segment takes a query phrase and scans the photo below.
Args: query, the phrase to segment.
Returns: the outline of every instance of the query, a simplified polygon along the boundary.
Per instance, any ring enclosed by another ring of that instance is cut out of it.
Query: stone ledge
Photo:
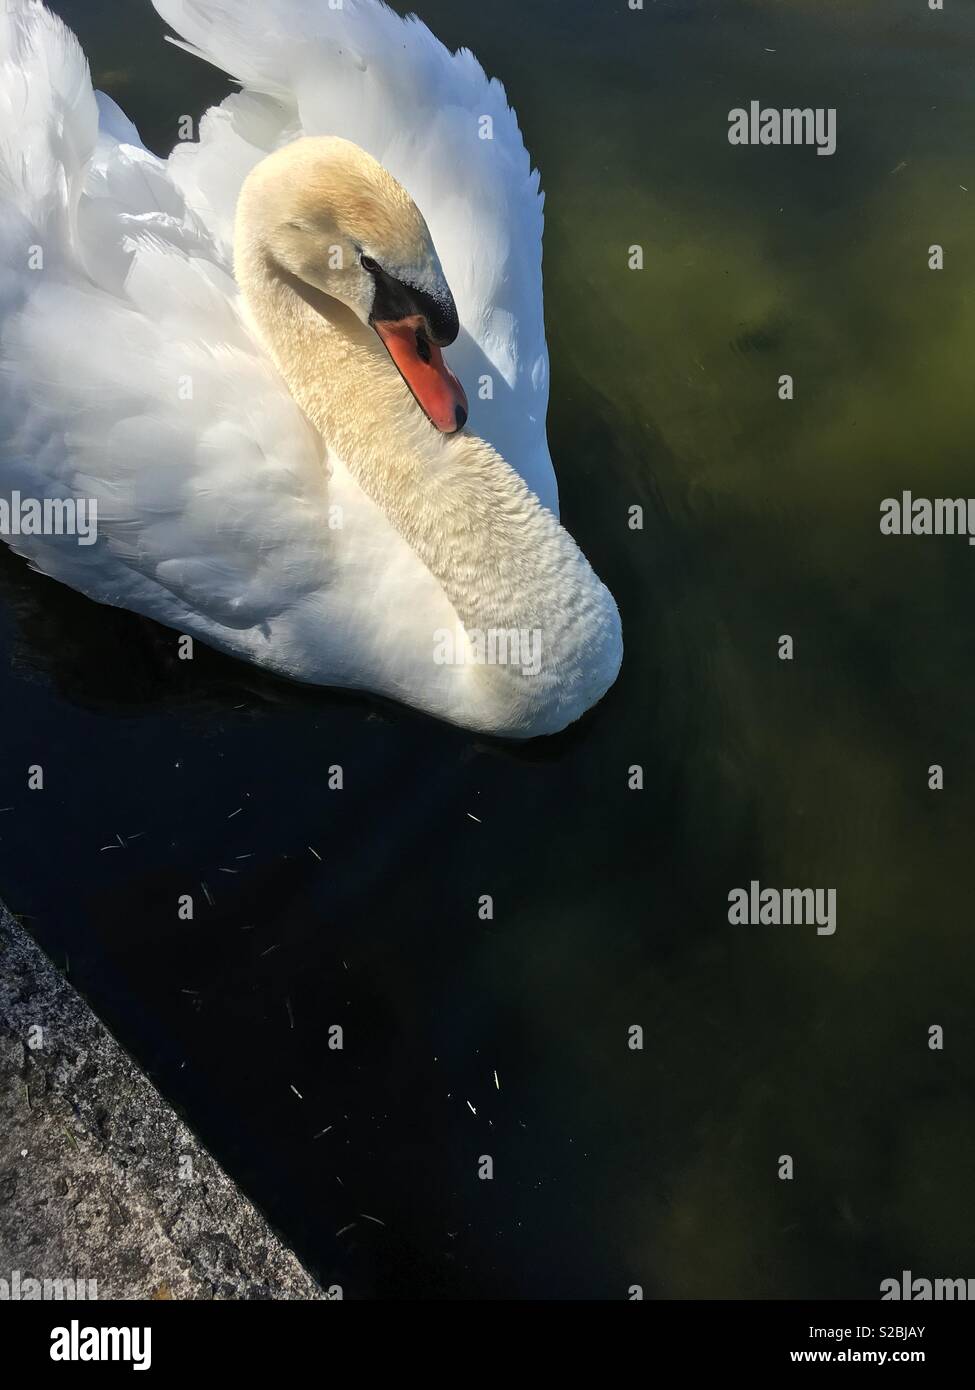
[[[8,1285],[17,1270],[24,1298],[24,1280],[96,1279],[99,1299],[325,1299],[326,1294],[202,1146],[17,921],[0,904],[0,1279]]]

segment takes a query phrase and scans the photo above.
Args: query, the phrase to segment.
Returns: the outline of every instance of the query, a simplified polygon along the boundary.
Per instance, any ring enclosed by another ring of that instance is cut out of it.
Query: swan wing
[[[304,677],[349,684],[376,678],[357,648],[365,639],[355,583],[376,560],[363,540],[344,561],[331,543],[348,480],[333,481],[322,444],[243,321],[237,290],[223,252],[173,182],[166,165],[144,149],[133,126],[109,99],[93,93],[85,59],[71,32],[34,0],[9,0],[0,14],[0,489],[8,542],[37,569],[104,603],[128,607],[246,657]],[[72,503],[90,533],[94,500],[97,540],[51,533],[52,519]],[[57,505],[43,534],[25,509],[27,501]],[[377,547],[390,529],[367,517]]]
[[[457,304],[463,332],[447,355],[471,398],[470,429],[491,441],[547,506],[557,509],[557,493],[545,432],[549,380],[541,279],[542,197],[516,118],[500,82],[489,79],[468,49],[451,54],[416,17],[402,18],[377,0],[346,0],[334,9],[324,0],[152,0],[187,49],[235,77],[243,87],[202,119],[199,142],[178,145],[169,162],[173,178],[227,257],[231,243],[236,198],[246,174],[265,154],[298,136],[332,134],[352,140],[378,159],[408,190],[427,221]]]

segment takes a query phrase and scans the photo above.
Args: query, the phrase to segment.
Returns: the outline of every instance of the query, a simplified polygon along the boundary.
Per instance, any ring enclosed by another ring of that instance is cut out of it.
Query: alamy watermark
[[[74,1318],[67,1326],[55,1327],[51,1332],[50,1359],[56,1361],[91,1362],[130,1361],[134,1370],[138,1371],[151,1369],[151,1327],[83,1326]]]
[[[13,1270],[9,1277],[0,1277],[0,1301],[27,1301],[98,1300],[97,1279],[66,1277],[40,1279],[25,1275],[19,1270]]]
[[[728,114],[729,127],[728,140],[731,145],[774,146],[815,146],[819,156],[832,156],[836,150],[836,108],[763,108],[758,100],[752,100],[747,108],[734,108]]]
[[[25,497],[15,489],[8,498],[0,497],[0,535],[7,537],[41,535],[71,535],[76,537],[79,545],[93,545],[97,539],[97,520],[98,504],[96,498],[35,498]]]
[[[541,668],[542,635],[540,629],[510,628],[490,628],[486,630],[467,628],[459,625],[454,629],[443,628],[435,630],[433,659],[436,665],[498,665],[519,667],[525,676],[536,676]]]
[[[757,880],[751,880],[748,889],[736,888],[729,891],[728,921],[734,925],[816,925],[818,935],[832,935],[836,929],[836,889],[791,888],[779,889],[771,887],[762,888]]]
[[[970,545],[975,545],[975,499],[963,498],[915,498],[911,492],[905,490],[899,498],[886,498],[880,504],[880,532],[885,535],[966,535]]]
[[[888,1277],[880,1282],[881,1301],[892,1300],[917,1301],[962,1301],[975,1300],[975,1279],[955,1278],[914,1278],[910,1270],[903,1270],[899,1277]]]

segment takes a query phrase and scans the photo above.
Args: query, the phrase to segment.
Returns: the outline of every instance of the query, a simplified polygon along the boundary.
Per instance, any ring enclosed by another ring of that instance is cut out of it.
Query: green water
[[[95,742],[108,768],[85,804],[138,807],[125,770],[173,726],[192,748],[227,733],[227,757],[256,765],[273,831],[281,816],[312,845],[315,788],[278,775],[340,734],[359,749],[387,813],[364,821],[355,881],[338,907],[322,889],[315,910],[349,925],[335,959],[359,945],[358,995],[378,1031],[367,1073],[387,1128],[349,1140],[370,1177],[361,1196],[409,1231],[394,1260],[382,1246],[355,1256],[308,1221],[307,1135],[264,1124],[265,1092],[226,1081],[250,1119],[215,1114],[178,1066],[195,1037],[200,1068],[218,1045],[179,1015],[180,968],[161,917],[143,954],[131,914],[147,884],[78,851],[73,893],[41,884],[25,837],[45,836],[72,863],[70,817],[4,834],[1,888],[52,949],[70,949],[84,987],[317,1269],[369,1292],[404,1292],[415,1259],[420,1291],[623,1297],[639,1281],[649,1297],[869,1297],[887,1275],[972,1276],[975,1232],[971,906],[975,553],[961,537],[882,537],[878,509],[886,496],[974,497],[971,441],[975,432],[975,10],[960,0],[933,14],[922,0],[622,4],[430,0],[419,12],[449,45],[468,44],[506,84],[546,190],[545,289],[552,386],[549,434],[568,526],[619,599],[628,650],[620,684],[582,730],[522,756],[408,721],[377,727],[366,703],[264,704],[244,728],[224,662],[203,694],[171,683],[154,706],[144,677],[117,671],[93,694],[106,617],[20,572],[6,579],[15,662],[1,690],[11,712],[30,682],[35,735]],[[59,0],[91,55],[94,74],[162,150],[175,141],[175,121],[226,91],[220,76],[157,44],[160,25],[130,0]],[[754,99],[775,107],[836,107],[838,152],[728,146],[728,111]],[[749,883],[836,888],[838,930],[728,925],[727,893]],[[491,1133],[439,1114],[441,1087],[417,1064],[388,1084],[392,1053],[419,1037],[469,1084],[502,1080]],[[215,999],[260,988],[256,967],[228,960],[234,923],[219,947],[183,944]],[[465,906],[487,879],[503,905],[496,933],[473,944]],[[505,1152],[490,1198],[465,1181],[485,1143]],[[462,818],[476,786],[488,830],[475,845]],[[217,816],[211,783],[201,778],[197,845]],[[321,950],[295,927],[295,978]],[[61,659],[36,634],[56,633],[63,612]],[[78,897],[97,928],[79,940]],[[643,1052],[626,1048],[630,1025],[644,1028]],[[944,270],[927,268],[931,244],[945,247]],[[778,399],[780,375],[794,377],[795,400]],[[944,766],[944,790],[928,789],[930,765]],[[777,659],[781,635],[794,638],[794,660]],[[645,790],[626,787],[633,764],[644,768]],[[944,1028],[944,1050],[928,1049],[930,1026]],[[794,1181],[777,1177],[782,1154],[794,1159]],[[643,247],[643,270],[627,267],[631,246]]]

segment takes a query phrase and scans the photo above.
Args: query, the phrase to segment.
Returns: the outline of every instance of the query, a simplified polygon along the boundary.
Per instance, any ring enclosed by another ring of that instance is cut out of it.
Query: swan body
[[[449,54],[417,19],[403,20],[374,0],[348,0],[336,11],[312,0],[152,0],[186,47],[232,74],[243,87],[202,119],[199,139],[157,160],[112,100],[92,90],[86,61],[71,33],[36,0],[10,0],[0,14],[0,499],[95,499],[97,542],[50,534],[5,536],[35,568],[101,602],[129,608],[216,647],[300,681],[374,691],[470,729],[520,738],[559,731],[597,701],[616,677],[622,649],[617,607],[557,518],[557,493],[545,435],[548,377],[541,295],[541,197],[512,111],[469,53]]]

